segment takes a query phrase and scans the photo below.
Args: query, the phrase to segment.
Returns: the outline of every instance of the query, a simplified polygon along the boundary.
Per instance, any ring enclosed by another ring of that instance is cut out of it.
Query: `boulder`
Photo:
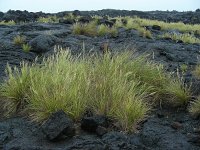
[[[152,28],[153,30],[157,30],[160,31],[161,29],[162,28],[158,25],[153,25]]]
[[[74,10],[72,14],[75,16],[81,16],[81,12],[78,10]]]
[[[71,24],[75,23],[75,20],[73,19],[67,18],[69,19],[59,19],[59,23],[67,24]]]
[[[108,26],[111,27],[114,25],[114,22],[111,21],[103,18],[104,19],[99,19],[98,24],[103,24]]]
[[[4,13],[2,12],[0,12],[0,21],[2,21],[2,17],[4,16]]]
[[[96,132],[96,131],[99,126],[106,127],[108,126],[108,122],[106,117],[105,116],[97,115],[96,116],[86,117],[84,117],[81,121],[81,128],[86,131],[91,132]]]
[[[40,35],[36,37],[29,42],[29,44],[32,48],[32,51],[36,53],[44,53],[50,51],[52,47],[56,45],[59,41],[60,40],[56,37],[52,35]]]
[[[88,15],[89,16],[84,16],[80,17],[79,22],[84,23],[89,23],[92,19],[92,17]]]
[[[59,111],[57,112],[52,114],[48,120],[43,124],[42,129],[43,133],[45,134],[47,139],[51,141],[56,141],[67,138],[74,136],[75,132],[75,128],[73,122],[70,118],[68,118],[64,111]]]
[[[14,11],[15,10],[10,10],[6,13],[5,13],[2,19],[3,20],[8,21],[12,20],[18,23],[18,22],[33,21],[34,21],[33,16],[34,15],[32,15],[27,11],[22,11],[18,10]]]

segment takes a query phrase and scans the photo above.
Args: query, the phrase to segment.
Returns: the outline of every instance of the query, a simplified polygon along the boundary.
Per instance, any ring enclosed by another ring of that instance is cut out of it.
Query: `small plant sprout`
[[[29,52],[31,50],[31,46],[28,44],[24,44],[23,43],[22,48],[24,52]]]
[[[182,64],[181,66],[180,64],[180,69],[183,74],[187,72],[188,68],[188,65],[184,64]]]

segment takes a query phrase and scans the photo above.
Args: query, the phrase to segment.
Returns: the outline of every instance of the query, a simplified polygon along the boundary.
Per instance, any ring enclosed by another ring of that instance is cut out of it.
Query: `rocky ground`
[[[104,126],[101,122],[108,122],[100,116],[89,116],[85,118],[80,123],[83,129],[79,129],[61,112],[56,113],[45,125],[39,125],[30,121],[26,118],[18,117],[14,117],[9,119],[1,118],[0,125],[0,149],[9,150],[66,150],[71,149],[75,150],[80,149],[87,150],[100,149],[98,150],[109,149],[113,150],[128,149],[141,149],[170,150],[174,149],[179,150],[196,150],[200,149],[200,120],[192,117],[184,110],[171,110],[165,108],[161,109],[156,109],[146,121],[140,124],[137,133],[131,134],[125,134],[119,131],[112,131]],[[163,32],[149,27],[153,35],[153,39],[141,38],[136,30],[131,30],[119,29],[119,35],[114,38],[109,36],[99,37],[92,37],[81,35],[74,35],[71,30],[72,24],[66,23],[43,23],[31,22],[29,23],[19,24],[11,26],[0,25],[0,80],[6,79],[5,70],[7,63],[13,66],[19,66],[21,61],[27,61],[32,62],[35,58],[52,53],[55,45],[59,45],[65,48],[70,48],[74,54],[93,52],[101,53],[103,44],[107,43],[112,51],[122,51],[126,49],[135,51],[139,54],[144,53],[148,54],[151,59],[164,65],[168,71],[174,71],[185,63],[189,67],[185,75],[186,82],[195,80],[191,73],[191,69],[198,64],[198,60],[200,55],[200,44],[185,44],[181,42],[176,42],[169,40],[158,39],[155,37]],[[126,11],[106,10],[100,11],[82,12],[76,11],[73,13],[80,13],[83,15],[105,15],[116,16],[135,15],[146,18],[171,21],[182,21],[186,23],[200,23],[200,11],[192,12],[160,12],[156,11],[152,12]],[[16,11],[10,11],[7,13],[0,13],[0,20],[15,20],[16,22],[25,21],[35,21],[38,17],[48,15],[41,12],[37,13],[33,13]],[[20,34],[26,36],[26,40],[32,48],[31,52],[25,53],[20,46],[16,46],[13,42],[13,38]],[[58,139],[64,130],[73,135],[74,129],[76,129],[75,135],[64,140]],[[48,124],[53,124],[53,126],[58,126],[61,128],[53,131],[49,128]],[[62,127],[62,121],[55,121],[58,119],[67,121],[67,127]],[[63,12],[55,15],[62,16],[69,12]],[[195,86],[194,90],[198,93],[198,86]],[[194,85],[199,85],[196,81]],[[93,131],[88,132],[89,129]],[[91,127],[88,129],[87,126]]]

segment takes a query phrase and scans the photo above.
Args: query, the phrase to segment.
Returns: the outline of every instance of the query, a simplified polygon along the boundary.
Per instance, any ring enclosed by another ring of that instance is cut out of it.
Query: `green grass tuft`
[[[28,44],[23,44],[22,47],[23,51],[26,52],[30,52],[31,48],[32,47]]]
[[[191,102],[191,104],[189,108],[189,112],[194,116],[198,117],[200,114],[200,96],[197,98],[198,99],[193,102]]]
[[[198,64],[195,68],[193,72],[194,76],[199,79],[200,79],[200,65]]]
[[[92,57],[86,56],[72,56],[68,50],[59,49],[57,53],[48,58],[44,59],[42,63],[29,65],[26,63],[22,63],[21,69],[14,68],[14,71],[8,66],[7,70],[8,78],[1,86],[1,95],[6,99],[5,106],[7,113],[11,114],[17,112],[25,112],[29,114],[31,118],[37,121],[41,121],[45,120],[53,113],[59,110],[63,110],[73,119],[79,121],[86,110],[90,109],[95,113],[105,115],[115,119],[119,123],[121,128],[126,131],[132,131],[137,123],[138,122],[146,117],[151,108],[150,105],[155,101],[162,98],[164,92],[167,92],[173,99],[173,103],[175,103],[186,100],[184,96],[182,96],[183,93],[182,82],[175,82],[167,75],[161,66],[147,60],[146,56],[140,56],[134,57],[132,52],[126,52],[118,54],[113,54],[107,53],[102,56],[96,56]],[[177,90],[166,89],[173,82],[177,86]]]
[[[164,33],[161,37],[162,38],[169,38],[175,41],[179,41],[180,40],[184,42],[185,43],[189,43],[193,44],[196,43],[200,43],[200,39],[195,37],[196,36],[187,33],[183,34],[168,33]]]
[[[21,45],[25,43],[26,39],[26,37],[24,36],[16,35],[18,36],[14,37],[13,41],[15,45]]]
[[[0,21],[0,25],[15,25],[16,23],[12,20],[7,22],[5,21]]]

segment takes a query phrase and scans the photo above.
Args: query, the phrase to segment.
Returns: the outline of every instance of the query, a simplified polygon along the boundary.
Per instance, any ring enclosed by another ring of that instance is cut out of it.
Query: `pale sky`
[[[135,10],[149,11],[152,10],[162,10],[166,11],[167,10],[188,11],[193,10],[193,11],[200,7],[200,0],[0,0],[0,11],[6,12],[10,9],[15,10],[26,10],[36,12],[36,11],[51,12],[51,13],[63,11],[74,10],[78,9],[79,10],[96,10],[105,9],[110,8],[108,9]]]

